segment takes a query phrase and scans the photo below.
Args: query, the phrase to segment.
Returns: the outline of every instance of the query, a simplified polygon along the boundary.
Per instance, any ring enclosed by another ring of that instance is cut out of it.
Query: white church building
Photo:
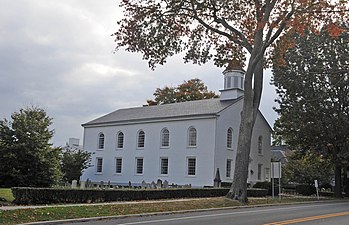
[[[221,92],[220,98],[169,104],[120,109],[82,125],[84,129],[83,149],[93,153],[91,167],[85,170],[81,178],[83,180],[88,179],[93,182],[109,182],[114,185],[126,185],[130,182],[134,185],[139,185],[144,181],[148,183],[159,180],[180,185],[189,184],[194,187],[212,186],[218,169],[220,173],[221,182],[232,182],[234,171],[241,112],[243,103],[243,88],[244,72],[241,67],[229,66],[224,72],[224,88]],[[253,130],[248,182],[252,183],[269,180],[271,156],[271,128],[261,113],[259,111]]]

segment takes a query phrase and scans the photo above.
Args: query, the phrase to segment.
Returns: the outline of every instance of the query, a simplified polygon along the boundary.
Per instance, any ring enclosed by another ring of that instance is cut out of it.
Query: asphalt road
[[[71,223],[73,225],[146,225],[152,224],[157,225],[209,225],[213,224],[226,225],[281,225],[289,224],[315,225],[349,225],[349,202],[345,202],[330,202],[294,205],[264,207],[246,208],[219,210],[213,210],[202,212],[162,215],[154,216],[134,217],[85,222]]]

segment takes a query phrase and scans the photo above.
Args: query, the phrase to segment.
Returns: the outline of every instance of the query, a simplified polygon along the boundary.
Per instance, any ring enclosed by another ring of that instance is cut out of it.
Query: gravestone
[[[72,180],[72,183],[71,188],[77,188],[77,180]]]
[[[162,180],[160,179],[158,179],[156,184],[157,188],[162,188]]]
[[[147,187],[147,185],[145,181],[143,180],[141,184],[141,188],[143,188],[143,189]]]
[[[102,188],[103,190],[104,186],[104,182],[102,180],[100,183],[100,188]]]
[[[156,189],[157,188],[155,183],[156,182],[152,181],[151,186],[152,189]]]
[[[169,184],[167,180],[165,180],[163,184],[163,188],[169,188]]]
[[[86,181],[80,181],[80,187],[81,189],[85,189],[86,187]]]
[[[107,184],[107,189],[110,189],[111,185],[111,182],[109,180]]]

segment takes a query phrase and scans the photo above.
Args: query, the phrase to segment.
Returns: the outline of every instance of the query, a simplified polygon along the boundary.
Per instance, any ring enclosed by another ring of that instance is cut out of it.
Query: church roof
[[[169,104],[160,105],[129,108],[120,109],[110,113],[91,121],[84,124],[81,126],[98,125],[112,123],[123,123],[141,121],[148,120],[165,119],[169,119],[185,117],[195,117],[202,116],[215,115],[227,107],[235,103],[241,99],[240,98],[233,100],[222,101],[218,98],[213,99],[201,100]]]

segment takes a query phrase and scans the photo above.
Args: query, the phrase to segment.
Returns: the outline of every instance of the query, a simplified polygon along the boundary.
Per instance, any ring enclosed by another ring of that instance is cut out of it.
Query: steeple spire
[[[243,95],[244,89],[244,76],[245,72],[242,67],[242,65],[239,61],[235,60],[231,60],[225,70],[223,71],[224,79],[224,89],[220,90],[221,94],[220,99],[223,100],[230,100],[235,99]]]

